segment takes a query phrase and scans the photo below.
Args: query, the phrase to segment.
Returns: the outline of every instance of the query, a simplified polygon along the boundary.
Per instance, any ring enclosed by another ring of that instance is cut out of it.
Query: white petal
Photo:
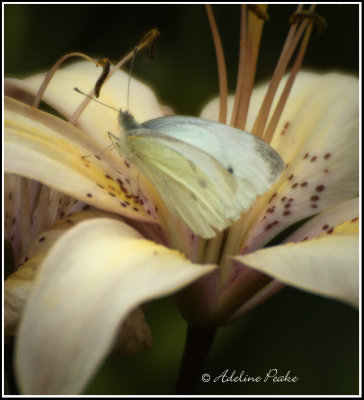
[[[261,247],[280,232],[294,223],[319,212],[337,203],[358,196],[359,152],[359,132],[358,117],[359,113],[358,78],[338,73],[323,74],[300,72],[297,77],[275,133],[271,144],[284,160],[287,166],[279,182],[263,197],[258,201],[249,218],[254,219],[245,227],[250,231],[245,243],[245,251],[251,251]],[[261,86],[254,91],[249,110],[247,130],[251,128],[267,87]],[[203,113],[203,117],[211,117],[215,107],[214,103],[207,107]],[[284,79],[278,92],[283,88]]]
[[[250,267],[265,273],[286,284],[318,294],[338,299],[354,306],[358,306],[359,284],[359,239],[357,234],[334,234],[298,243],[288,243],[284,245],[266,248],[243,256],[237,256],[235,259]]]
[[[53,248],[39,272],[18,331],[16,347],[16,369],[21,391],[26,394],[75,394],[81,391],[105,357],[115,340],[118,329],[127,314],[139,304],[156,297],[164,296],[178,290],[189,283],[210,272],[215,266],[193,264],[179,253],[141,238],[139,234],[131,228],[117,221],[106,219],[98,219],[81,223],[62,237]]]

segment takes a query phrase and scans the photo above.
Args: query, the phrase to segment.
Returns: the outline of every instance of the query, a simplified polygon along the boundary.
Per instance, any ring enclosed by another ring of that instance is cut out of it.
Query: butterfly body
[[[277,179],[284,167],[283,161],[271,147],[261,140],[249,133],[223,124],[195,117],[173,116],[153,119],[138,125],[130,113],[120,111],[119,122],[122,129],[120,138],[113,137],[121,154],[129,161],[135,163],[139,170],[157,190],[169,211],[177,215],[197,234],[205,238],[216,236],[216,230],[221,230],[227,227],[252,205],[257,196],[266,192]]]

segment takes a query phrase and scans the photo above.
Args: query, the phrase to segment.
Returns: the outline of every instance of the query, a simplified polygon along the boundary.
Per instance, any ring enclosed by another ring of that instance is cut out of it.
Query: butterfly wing
[[[217,160],[208,153],[190,144],[173,137],[169,137],[148,129],[137,129],[127,133],[126,139],[127,157],[132,160],[160,194],[170,212],[177,214],[194,232],[205,238],[216,236],[214,229],[221,230],[230,225],[232,221],[238,219],[243,209],[247,209],[256,196],[254,188],[249,182],[245,186],[245,196],[238,196],[239,186],[234,176]]]
[[[173,137],[203,150],[219,161],[219,163],[237,179],[240,190],[240,195],[244,196],[244,191],[253,187],[255,194],[254,198],[268,190],[278,178],[283,170],[284,163],[280,156],[266,143],[252,134],[230,126],[200,118],[190,117],[173,116],[153,119],[142,124],[143,127],[157,131],[162,134],[169,137]],[[251,198],[250,192],[247,197]]]

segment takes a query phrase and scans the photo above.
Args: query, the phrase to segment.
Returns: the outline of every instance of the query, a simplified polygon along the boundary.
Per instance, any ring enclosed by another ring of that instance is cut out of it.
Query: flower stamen
[[[293,66],[289,77],[284,88],[274,112],[270,120],[267,128],[262,138],[268,143],[270,143],[282,113],[292,87],[296,76],[300,68],[305,54],[312,30],[312,23],[310,23],[307,28],[295,61]],[[295,16],[295,18],[306,18],[311,19],[312,22],[316,22],[318,25],[318,21],[324,24],[319,26],[319,32],[321,32],[322,26],[326,26],[326,21],[316,13],[310,13],[309,11],[303,12],[293,14],[290,20],[291,21],[292,17]]]
[[[236,93],[231,121],[231,125],[241,129],[245,128],[251,94],[253,89],[256,68],[260,43],[263,27],[265,20],[261,18],[261,14],[266,12],[267,5],[262,5],[252,8],[242,4],[241,13],[241,34],[238,72],[236,89]],[[261,10],[257,13],[257,7]]]
[[[303,19],[302,9],[302,5],[299,5],[295,14],[296,16],[300,15],[300,26],[296,21],[291,27],[277,64],[271,81],[253,128],[252,132],[259,137],[263,138],[270,110],[279,84],[285,72],[289,62],[303,34],[313,22],[312,18],[308,16],[314,11],[315,5],[311,5],[310,9],[303,13],[308,17]]]
[[[248,9],[254,13],[258,18],[263,20],[266,21],[269,19],[269,15],[260,5],[256,4],[248,4]]]
[[[111,70],[108,74],[102,81],[99,88],[100,90],[102,85],[109,79],[113,76],[113,74],[135,55],[135,53],[140,51],[146,47],[149,48],[149,54],[152,59],[153,55],[153,52],[160,35],[156,29],[153,29],[146,34],[145,34],[137,46],[118,62]],[[96,87],[94,87],[88,94],[81,103],[69,120],[72,125],[75,125],[78,119],[89,103],[94,96]]]
[[[38,108],[39,104],[44,93],[54,74],[67,59],[74,57],[80,57],[92,62],[96,64],[96,66],[102,66],[103,70],[99,79],[103,78],[106,72],[106,76],[111,65],[107,68],[107,61],[109,64],[111,63],[105,58],[97,61],[83,53],[77,52],[72,52],[66,54],[59,59],[53,66],[49,71],[45,78],[36,95],[33,102],[33,107]]]
[[[224,54],[220,36],[217,27],[215,19],[210,5],[205,5],[212,35],[216,53],[218,71],[219,87],[219,98],[220,102],[219,109],[219,122],[226,123],[227,115],[227,96],[228,92],[227,85],[227,79],[226,66]]]
[[[317,29],[318,27],[318,32],[321,33],[327,28],[327,23],[325,19],[317,13],[314,12],[309,10],[304,10],[295,12],[290,18],[288,22],[292,25],[296,24],[300,22],[305,19],[309,19],[316,23]]]

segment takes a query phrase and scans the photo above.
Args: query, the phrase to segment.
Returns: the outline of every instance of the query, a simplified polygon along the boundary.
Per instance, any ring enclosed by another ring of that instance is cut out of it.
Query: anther
[[[96,82],[94,90],[96,98],[100,97],[99,96],[101,87],[106,79],[109,73],[110,69],[110,60],[106,58],[103,58],[99,60],[98,59],[97,66],[101,66],[103,69],[102,73]]]
[[[255,4],[248,4],[248,9],[254,13],[258,18],[263,20],[266,21],[269,19],[269,14],[262,10],[262,9],[259,5]]]
[[[327,23],[325,19],[318,14],[312,11],[307,10],[303,10],[301,11],[296,12],[290,17],[289,22],[292,26],[293,25],[298,23],[305,19],[309,19],[310,20],[316,24],[318,28],[318,32],[321,33],[326,29],[327,25]]]

